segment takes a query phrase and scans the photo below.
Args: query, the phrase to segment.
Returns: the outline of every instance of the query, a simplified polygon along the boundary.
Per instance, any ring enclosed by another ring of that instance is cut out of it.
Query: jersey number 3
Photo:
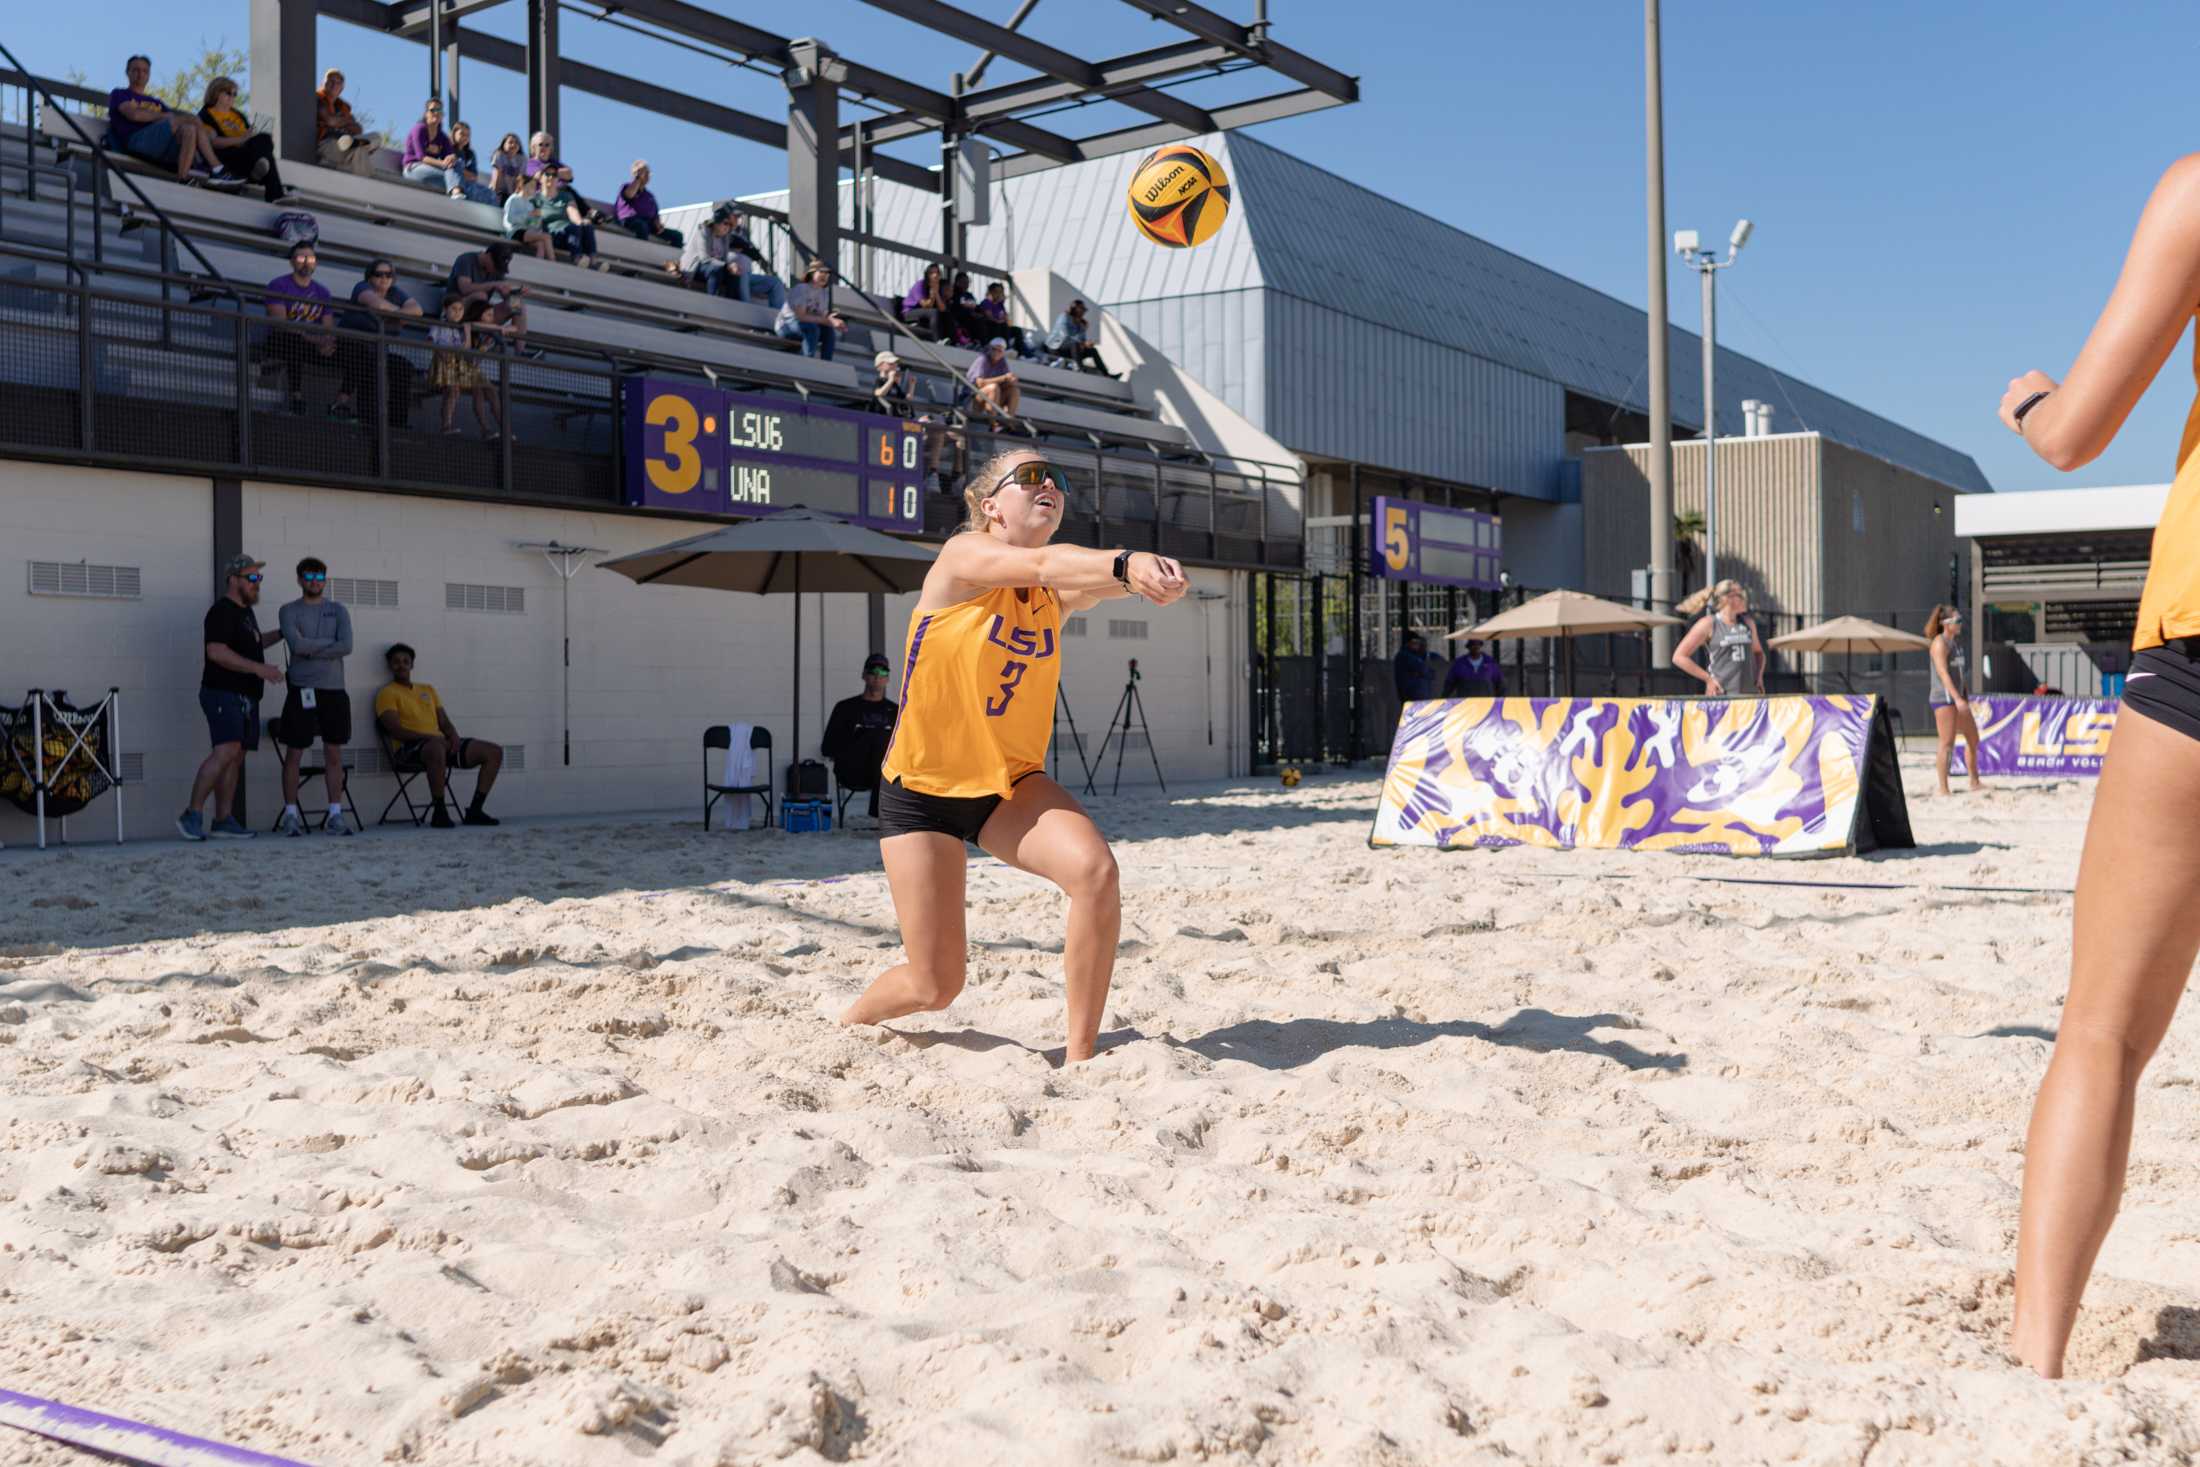
[[[1023,661],[1007,660],[1000,671],[1003,679],[999,699],[990,698],[986,700],[986,713],[988,717],[999,717],[1005,714],[1029,665]]]

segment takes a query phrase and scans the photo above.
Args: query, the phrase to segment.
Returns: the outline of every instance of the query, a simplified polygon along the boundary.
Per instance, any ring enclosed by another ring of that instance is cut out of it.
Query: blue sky
[[[1992,416],[2005,380],[2031,366],[2061,376],[2110,289],[2141,203],[2164,165],[2194,145],[2188,82],[2200,11],[2165,0],[2126,0],[2075,23],[2067,5],[2039,3],[1665,0],[1668,223],[1720,238],[1742,214],[1758,225],[1741,265],[1721,278],[1721,341],[1972,454],[1998,489],[2166,481],[2192,387],[2185,342],[2103,458],[2067,477],[2038,462]],[[1361,78],[1362,104],[1264,126],[1255,135],[1633,304],[1645,304],[1640,6],[1631,0],[1499,5],[1460,0],[1270,0],[1276,37]],[[562,149],[589,188],[648,155],[668,203],[782,186],[784,155],[569,91]],[[112,0],[52,11],[7,39],[34,70],[55,76],[75,67],[104,87],[129,48],[152,52],[160,78],[213,43],[247,44],[248,0]],[[854,0],[770,5],[704,0],[705,6],[786,35],[815,34],[852,57],[938,86],[972,54]],[[566,13],[567,54],[760,113],[784,110],[779,82]],[[385,124],[411,121],[425,92],[425,49],[324,19],[320,54],[347,69],[351,95]],[[1096,56],[1161,44],[1176,33],[1111,0],[1044,0],[1025,29],[1061,48]],[[525,121],[519,78],[477,66],[468,68],[462,110],[490,138]],[[1694,278],[1668,264],[1673,312],[1683,326],[1698,325]],[[473,22],[517,40],[524,6],[513,0]],[[967,9],[1005,20],[1012,0],[961,0]],[[1106,108],[1062,125],[1081,132],[1116,124]],[[1212,7],[1249,19],[1253,0],[1208,0]],[[996,60],[988,83],[1024,74]]]

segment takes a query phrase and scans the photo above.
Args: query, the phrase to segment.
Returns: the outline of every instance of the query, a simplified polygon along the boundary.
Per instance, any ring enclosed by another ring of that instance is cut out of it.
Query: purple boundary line
[[[153,1467],[310,1467],[304,1463],[175,1432],[163,1428],[0,1388],[0,1423]]]

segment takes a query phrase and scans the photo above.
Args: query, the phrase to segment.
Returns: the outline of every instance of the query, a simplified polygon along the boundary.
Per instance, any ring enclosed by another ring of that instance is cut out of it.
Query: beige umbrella
[[[1448,633],[1448,640],[1549,637],[1566,638],[1566,684],[1570,694],[1573,684],[1572,637],[1610,633],[1645,632],[1656,626],[1682,624],[1680,618],[1638,609],[1571,590],[1559,588],[1473,626]]]
[[[1870,653],[1894,653],[1929,650],[1929,639],[1854,616],[1843,616],[1771,639],[1767,645],[1789,652],[1843,653],[1847,659],[1843,678],[1853,692],[1853,656],[1858,650]]]

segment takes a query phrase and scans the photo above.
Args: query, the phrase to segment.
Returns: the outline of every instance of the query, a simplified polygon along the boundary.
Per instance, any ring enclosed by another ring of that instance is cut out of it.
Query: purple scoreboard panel
[[[1500,589],[1501,525],[1492,515],[1377,495],[1371,502],[1369,534],[1369,574],[1380,578],[1494,591]]]
[[[803,505],[886,531],[914,532],[922,529],[925,437],[921,428],[896,418],[658,379],[632,378],[624,383],[626,439],[625,503],[688,513],[754,515]]]

